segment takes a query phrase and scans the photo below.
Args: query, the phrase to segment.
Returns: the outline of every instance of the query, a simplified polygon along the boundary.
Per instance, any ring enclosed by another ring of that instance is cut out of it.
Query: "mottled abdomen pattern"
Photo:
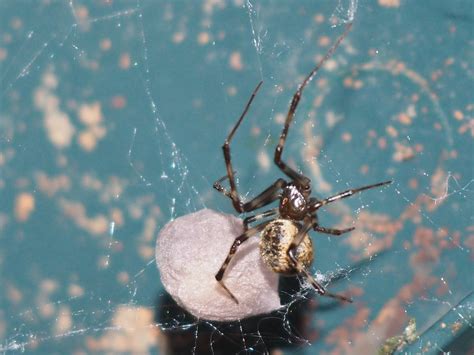
[[[269,223],[261,233],[260,246],[260,250],[261,256],[265,264],[269,266],[274,272],[289,275],[298,274],[303,270],[296,270],[291,263],[288,256],[288,251],[301,226],[289,220],[282,219],[278,219]],[[296,251],[296,256],[304,268],[309,267],[313,259],[313,247],[310,237],[306,234]]]

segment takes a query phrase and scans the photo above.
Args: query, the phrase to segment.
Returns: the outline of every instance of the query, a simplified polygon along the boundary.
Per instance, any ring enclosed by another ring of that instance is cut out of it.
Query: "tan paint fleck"
[[[157,328],[153,318],[153,309],[144,307],[118,306],[116,310],[109,330],[104,333],[100,338],[89,338],[86,345],[90,352],[113,353],[127,353],[142,354],[149,353],[156,346]]]
[[[181,31],[177,32],[175,32],[172,37],[172,41],[177,44],[181,43],[185,40],[186,36],[185,32]]]
[[[44,122],[43,123],[50,141],[57,148],[65,148],[69,146],[75,133],[75,128],[71,122],[69,116],[60,109],[60,100],[55,94],[53,90],[57,87],[58,81],[52,70],[48,70],[42,77],[42,85],[34,91],[34,104],[37,109],[43,113]]]
[[[392,7],[390,8],[399,7],[400,5],[400,0],[378,0],[378,4],[383,7]]]
[[[210,36],[209,33],[205,32],[200,32],[197,38],[197,40],[199,45],[204,45],[208,44],[210,40]]]
[[[19,194],[16,198],[15,203],[15,216],[18,221],[23,222],[27,221],[35,208],[35,199],[33,195],[29,193],[24,192]]]
[[[243,64],[242,60],[241,53],[236,51],[236,52],[231,53],[229,60],[229,64],[232,69],[237,71],[241,71],[243,68]]]
[[[129,69],[131,65],[131,58],[129,53],[124,53],[120,56],[119,61],[119,67],[124,70]]]
[[[64,305],[62,305],[59,309],[53,331],[55,335],[59,335],[64,334],[71,330],[73,323],[71,311],[69,307]]]
[[[110,50],[112,46],[112,42],[110,38],[105,38],[101,40],[100,44],[100,48],[102,51],[106,51]]]

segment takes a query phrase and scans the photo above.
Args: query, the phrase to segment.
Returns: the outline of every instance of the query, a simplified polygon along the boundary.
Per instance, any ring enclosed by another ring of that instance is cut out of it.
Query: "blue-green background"
[[[220,146],[259,80],[265,82],[232,147],[241,192],[252,196],[280,176],[276,168],[262,170],[256,158],[259,151],[271,156],[282,125],[274,117],[285,112],[298,84],[328,48],[317,44],[321,36],[328,36],[332,43],[343,30],[344,25],[331,26],[331,17],[342,22],[349,2],[325,1],[133,1],[0,1],[0,47],[7,53],[0,63],[0,353],[24,349],[36,353],[91,352],[90,340],[124,331],[109,327],[119,306],[142,307],[153,311],[162,289],[153,257],[143,257],[141,248],[153,249],[155,239],[144,236],[151,222],[153,235],[172,218],[206,207],[232,213],[230,202],[212,189],[212,182],[225,173]],[[420,212],[420,221],[405,220],[388,251],[369,265],[340,282],[337,288],[361,287],[364,291],[357,301],[370,309],[362,334],[383,306],[416,276],[409,260],[419,247],[413,237],[418,227],[434,231],[448,230],[446,239],[456,246],[442,250],[437,260],[425,262],[435,285],[427,285],[404,306],[408,316],[416,318],[419,330],[426,330],[473,290],[472,262],[473,238],[473,58],[473,1],[401,1],[398,7],[385,7],[374,1],[360,1],[355,16],[353,30],[333,57],[336,69],[323,69],[305,91],[284,155],[313,179],[314,192],[321,197],[351,187],[393,178],[391,187],[362,194],[319,216],[326,226],[340,222],[343,215],[356,221],[361,210],[389,215],[394,222],[411,206]],[[42,112],[34,106],[34,94],[46,72],[53,72],[59,82],[54,94],[77,131],[70,145],[59,149],[48,140]],[[315,235],[316,269],[327,273],[363,257],[364,250],[352,250],[346,242]],[[76,106],[100,102],[106,135],[92,152],[82,150],[76,138],[85,125],[78,118]],[[323,337],[356,313],[357,307],[346,307],[319,315],[316,308],[313,320],[322,337],[287,353],[315,353],[334,349]],[[112,234],[92,235],[64,211],[64,200],[81,204],[89,217],[104,215],[111,224],[113,209],[122,211],[123,221]],[[330,191],[321,191],[320,180],[310,173],[308,158],[300,154],[306,144],[303,124],[313,119],[310,135],[318,138],[322,148],[317,163]],[[43,173],[50,176],[66,175],[70,185],[49,197],[39,188],[36,176]],[[15,200],[22,191],[34,196],[35,208],[26,222],[18,222],[14,212]],[[71,311],[73,324],[67,333],[53,331],[63,305]],[[393,159],[396,144],[423,148],[412,158],[402,162]],[[472,301],[457,309],[463,329],[472,325]],[[429,351],[438,351],[461,332],[434,336]],[[38,299],[43,280],[54,280],[59,286],[44,300]],[[410,125],[401,124],[396,118],[413,103],[417,113]],[[424,196],[440,198],[433,212],[415,202]],[[228,63],[233,52],[240,52],[243,68],[235,71]],[[73,298],[67,291],[70,284],[80,284],[85,294]],[[343,85],[346,78],[361,79],[363,87],[356,90]],[[118,95],[127,102],[123,109],[113,108],[111,102]],[[120,57],[128,52],[131,67],[120,69]],[[40,315],[45,303],[54,308],[52,316]],[[341,119],[332,127],[325,118],[332,113]],[[106,51],[99,49],[102,40],[110,39],[112,46]],[[98,181],[98,189],[84,183],[86,176]],[[198,43],[199,33],[209,34],[208,43]],[[368,146],[368,130],[375,131],[377,138]],[[437,293],[442,277],[449,292]],[[394,63],[403,64],[403,72],[390,71]],[[126,283],[116,280],[122,271],[130,277]],[[102,269],[99,260],[107,257],[111,266]],[[388,145],[381,150],[376,142],[382,136]],[[173,40],[177,33],[185,34],[181,43]],[[12,296],[12,287],[21,293],[20,300]],[[130,331],[139,334],[156,325]],[[341,137],[349,132],[352,141],[344,142]],[[392,138],[389,125],[399,133]],[[362,165],[368,166],[368,174],[361,173]],[[89,16],[80,19],[85,8]],[[446,192],[438,196],[432,189]],[[112,192],[115,183],[122,188]],[[409,187],[414,178],[418,185]]]

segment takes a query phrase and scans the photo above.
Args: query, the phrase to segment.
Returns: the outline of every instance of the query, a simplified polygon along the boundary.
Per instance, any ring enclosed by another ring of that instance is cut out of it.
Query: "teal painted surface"
[[[330,18],[345,18],[333,1],[244,2],[124,1],[0,1],[0,349],[8,353],[25,349],[31,353],[125,351],[160,351],[154,330],[190,328],[194,336],[207,325],[177,314],[156,325],[153,315],[168,308],[158,301],[164,294],[153,259],[155,236],[169,219],[206,207],[232,213],[230,202],[212,190],[212,181],[226,173],[220,146],[259,80],[265,83],[232,146],[241,192],[250,198],[281,176],[274,166],[266,167],[265,157],[271,158],[289,102],[299,83],[342,31],[342,24],[332,28]],[[410,318],[415,318],[420,332],[429,329],[472,290],[473,214],[473,8],[470,0],[417,2],[401,1],[398,7],[381,6],[385,1],[359,1],[352,31],[327,65],[306,89],[283,156],[312,179],[314,193],[320,198],[353,187],[393,178],[392,187],[359,195],[319,214],[324,226],[357,226],[357,231],[338,239],[312,234],[317,254],[312,272],[335,273],[371,256],[378,255],[330,286],[333,290],[350,292],[357,303],[342,307],[304,306],[309,324],[300,334],[293,330],[279,338],[286,354],[371,351],[386,338],[400,334]],[[253,347],[257,353],[270,347],[256,331],[236,332],[241,354]],[[283,325],[287,316],[294,311],[292,301],[304,301],[313,297],[312,293],[288,297],[288,306],[277,317]],[[217,326],[213,340],[225,337],[236,329]],[[462,324],[472,328],[472,304],[467,305]],[[454,341],[458,332],[435,335],[448,338],[442,345]],[[127,345],[117,349],[120,338]],[[331,302],[316,298],[324,306]],[[348,2],[339,2],[347,10]]]

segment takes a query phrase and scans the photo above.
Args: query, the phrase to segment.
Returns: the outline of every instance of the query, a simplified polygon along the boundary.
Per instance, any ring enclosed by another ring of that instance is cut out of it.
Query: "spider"
[[[260,254],[265,264],[275,272],[284,275],[299,275],[304,276],[319,294],[348,302],[353,302],[350,298],[337,294],[330,293],[319,283],[315,280],[308,270],[313,260],[313,249],[311,240],[307,233],[312,229],[318,232],[337,236],[352,231],[354,227],[343,229],[327,228],[319,225],[316,211],[327,204],[353,195],[359,192],[389,184],[392,181],[386,181],[348,190],[321,200],[311,196],[311,182],[309,178],[291,168],[282,160],[282,156],[288,132],[304,89],[327,59],[331,56],[351,29],[351,23],[349,23],[342,34],[299,86],[292,99],[288,113],[274,155],[274,162],[281,171],[288,177],[289,182],[282,178],[278,179],[266,189],[248,202],[244,202],[238,193],[231,160],[230,143],[233,137],[250,107],[252,102],[263,82],[257,85],[238,120],[228,135],[222,147],[226,166],[227,175],[217,180],[212,187],[231,199],[233,206],[238,213],[245,213],[252,212],[279,200],[277,207],[247,217],[243,220],[244,232],[235,239],[225,260],[214,277],[237,305],[239,301],[224,284],[223,279],[227,267],[241,245],[254,234],[261,233],[260,246]],[[272,218],[249,228],[249,224],[268,217]],[[230,191],[222,186],[222,181],[229,179]]]

